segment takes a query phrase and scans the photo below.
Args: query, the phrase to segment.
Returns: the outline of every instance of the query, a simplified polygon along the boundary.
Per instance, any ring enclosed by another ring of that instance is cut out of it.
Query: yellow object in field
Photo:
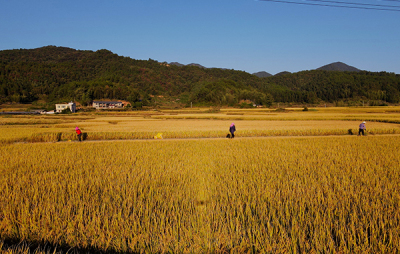
[[[162,134],[163,133],[158,133],[155,137],[154,135],[154,139],[163,139]]]

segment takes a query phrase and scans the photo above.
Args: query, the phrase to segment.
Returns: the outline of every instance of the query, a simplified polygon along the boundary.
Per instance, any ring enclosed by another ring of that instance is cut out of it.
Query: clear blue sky
[[[197,63],[207,67],[214,67],[241,70],[251,73],[265,71],[274,74],[283,71],[295,72],[314,69],[330,63],[340,61],[363,70],[394,72],[400,74],[400,12],[352,9],[302,5],[250,0],[78,0],[0,0],[0,50],[24,48],[28,49],[52,45],[84,50],[107,49],[119,55],[146,60],[150,58],[162,62]],[[355,3],[383,4],[400,5],[400,2],[383,0],[340,0]],[[305,0],[289,0],[300,2]]]

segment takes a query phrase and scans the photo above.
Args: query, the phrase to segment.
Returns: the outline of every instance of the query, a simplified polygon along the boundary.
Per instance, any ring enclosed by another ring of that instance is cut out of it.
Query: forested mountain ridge
[[[262,90],[267,91],[272,94],[276,101],[289,102],[293,101],[300,102],[316,103],[321,100],[327,102],[353,100],[351,101],[360,100],[383,101],[391,103],[396,103],[400,102],[400,75],[392,73],[380,72],[379,73],[363,71],[356,72],[338,71],[312,70],[277,76],[268,77],[268,83]]]
[[[28,49],[6,50],[0,51],[0,103],[9,102],[31,102],[39,100],[50,103],[75,100],[87,105],[92,100],[104,98],[126,100],[133,102],[140,100],[151,105],[152,95],[162,95],[180,99],[184,103],[192,102],[201,105],[236,105],[242,100],[250,100],[255,103],[269,106],[273,101],[280,102],[315,103],[322,101],[332,102],[340,100],[382,100],[393,103],[399,102],[400,76],[392,73],[376,73],[363,71],[357,72],[346,72],[317,70],[300,72],[261,78],[251,74],[241,71],[193,66],[188,65],[180,66],[173,64],[162,63],[152,60],[137,60],[117,55],[107,50],[85,51],[62,47],[49,46],[35,49]]]
[[[261,104],[272,104],[272,97],[255,89],[254,84],[262,82],[257,77],[242,71],[225,70],[214,68],[200,68],[196,66],[177,66],[150,60],[137,60],[126,57],[119,56],[107,50],[89,51],[84,51],[61,47],[48,46],[41,48],[33,49],[5,50],[0,52],[0,102],[30,102],[38,99],[51,102],[74,99],[87,105],[91,100],[106,98],[148,102],[152,95],[180,96],[195,103],[228,104],[234,104],[243,99],[249,99]]]

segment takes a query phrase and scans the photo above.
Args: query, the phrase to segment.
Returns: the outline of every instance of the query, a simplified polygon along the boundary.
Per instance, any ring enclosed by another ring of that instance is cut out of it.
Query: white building
[[[121,108],[123,107],[123,103],[119,101],[93,101],[93,107],[97,109],[108,109],[117,108]]]
[[[59,113],[63,111],[64,109],[69,108],[73,114],[74,113],[76,112],[76,104],[73,102],[69,102],[71,103],[61,104],[56,104],[56,109],[55,111]]]

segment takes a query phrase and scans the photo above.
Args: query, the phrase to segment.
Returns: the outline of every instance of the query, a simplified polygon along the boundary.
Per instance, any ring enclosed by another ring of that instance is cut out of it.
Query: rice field
[[[77,125],[87,134],[86,140],[141,139],[149,139],[162,132],[164,138],[220,138],[224,137],[230,124],[234,121],[237,127],[237,137],[290,136],[348,135],[350,129],[353,134],[357,133],[358,125],[361,121],[367,121],[368,134],[400,134],[400,107],[395,107],[379,108],[319,108],[314,111],[303,112],[298,109],[289,109],[283,112],[279,112],[269,109],[223,109],[216,113],[209,113],[203,110],[196,114],[194,110],[173,110],[157,111],[100,113],[65,115],[13,116],[0,116],[0,143],[27,142],[51,142],[76,140],[74,130]]]
[[[0,190],[0,230],[2,239],[17,239],[33,242],[49,243],[54,246],[82,248],[105,251],[130,252],[163,252],[212,253],[216,252],[307,253],[327,252],[332,253],[394,253],[400,251],[400,170],[400,136],[381,136],[357,137],[343,136],[341,137],[253,139],[240,139],[137,141],[86,143],[63,143],[17,144],[2,146]]]
[[[0,152],[0,253],[64,253],[74,251],[78,253],[104,252],[127,253],[400,253],[400,145],[399,126],[395,122],[398,113],[372,112],[345,112],[353,116],[375,114],[382,119],[391,114],[394,121],[367,122],[367,129],[375,134],[362,137],[348,134],[348,128],[357,131],[359,122],[347,119],[332,120],[322,111],[312,112],[329,118],[324,120],[305,120],[302,114],[310,112],[294,111],[288,114],[299,115],[293,120],[287,118],[280,120],[235,120],[233,117],[264,113],[260,111],[237,110],[233,116],[221,111],[214,116],[232,116],[231,119],[157,119],[153,116],[107,115],[91,115],[16,117],[0,117]],[[87,139],[100,142],[57,142],[77,139],[73,130],[76,125],[89,134]],[[232,120],[237,125],[237,139],[223,138]],[[163,132],[163,139],[153,140],[154,133]],[[163,112],[177,117],[182,113]]]

